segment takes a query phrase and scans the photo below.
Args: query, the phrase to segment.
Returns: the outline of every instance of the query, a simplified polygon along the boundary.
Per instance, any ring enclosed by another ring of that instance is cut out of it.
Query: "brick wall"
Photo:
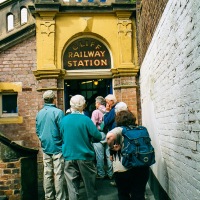
[[[0,131],[12,140],[21,140],[25,141],[25,145],[29,147],[38,147],[39,143],[35,133],[35,117],[39,106],[38,101],[38,93],[36,90],[37,84],[34,76],[32,71],[36,69],[36,41],[34,37],[21,43],[5,51],[0,53],[0,82],[22,82],[22,92],[19,92],[18,97],[18,109],[19,115],[23,117],[23,124],[10,124],[0,125]]]
[[[191,1],[187,0],[169,0],[158,25],[141,66],[140,77],[141,95],[142,117],[143,124],[148,128],[156,150],[156,158],[157,162],[152,168],[153,172],[160,183],[169,196],[171,200],[197,200],[200,196],[200,103],[200,73],[199,69],[200,57],[200,28],[199,24],[200,16],[200,0],[195,0]]]
[[[139,63],[141,66],[142,61],[144,58],[149,45],[151,41],[155,31],[166,5],[168,1],[169,0],[137,0],[137,13],[136,11],[137,17],[137,39],[138,47]]]
[[[113,83],[114,93],[116,97],[118,102],[122,101],[126,103],[129,109],[130,110],[135,114],[139,124],[141,124],[141,118],[140,107],[140,103],[138,100],[139,95],[139,91],[136,79],[136,77],[118,77],[120,78],[115,78]]]
[[[7,163],[0,161],[0,196],[9,196],[9,200],[21,200],[21,196],[20,192],[21,186],[21,181],[20,170],[21,172],[20,165],[20,159],[19,161],[11,162],[7,162]]]

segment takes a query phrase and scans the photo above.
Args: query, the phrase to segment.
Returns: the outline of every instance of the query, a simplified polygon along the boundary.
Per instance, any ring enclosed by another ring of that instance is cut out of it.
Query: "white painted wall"
[[[143,125],[147,127],[153,141],[153,145],[155,146],[157,163],[152,166],[153,171],[162,186],[168,194],[171,200],[200,200],[200,0],[169,0],[169,1],[159,23],[153,38],[141,67],[140,85],[141,89],[142,121]]]

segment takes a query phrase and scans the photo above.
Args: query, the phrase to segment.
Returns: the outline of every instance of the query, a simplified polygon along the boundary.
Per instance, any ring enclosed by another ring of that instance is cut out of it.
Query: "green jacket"
[[[63,141],[62,152],[65,159],[66,160],[95,160],[95,154],[92,142],[99,142],[102,138],[101,134],[96,127],[90,118],[82,114],[78,113],[73,113],[66,116],[62,119],[61,126],[61,132]]]

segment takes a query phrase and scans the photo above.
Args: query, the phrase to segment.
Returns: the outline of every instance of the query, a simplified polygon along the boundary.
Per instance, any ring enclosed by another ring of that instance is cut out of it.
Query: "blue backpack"
[[[122,154],[122,164],[127,168],[137,167],[146,166],[150,166],[155,163],[155,154],[153,146],[151,144],[151,140],[149,136],[148,132],[146,128],[142,126],[123,126],[122,134],[124,137],[124,146],[121,152]]]

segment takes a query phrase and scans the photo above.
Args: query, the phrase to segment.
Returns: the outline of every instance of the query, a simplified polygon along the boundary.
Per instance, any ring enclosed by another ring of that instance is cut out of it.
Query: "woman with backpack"
[[[124,137],[122,133],[124,127],[128,126],[132,126],[136,127],[136,118],[133,113],[127,110],[119,111],[116,115],[115,122],[116,120],[117,127],[108,132],[106,139],[109,146],[112,151],[115,151],[115,153],[112,157],[113,165],[114,176],[118,191],[118,196],[119,200],[145,200],[145,192],[146,186],[149,176],[149,166],[144,166],[132,167],[128,168],[126,167],[122,164],[123,158],[122,154],[124,146]]]

